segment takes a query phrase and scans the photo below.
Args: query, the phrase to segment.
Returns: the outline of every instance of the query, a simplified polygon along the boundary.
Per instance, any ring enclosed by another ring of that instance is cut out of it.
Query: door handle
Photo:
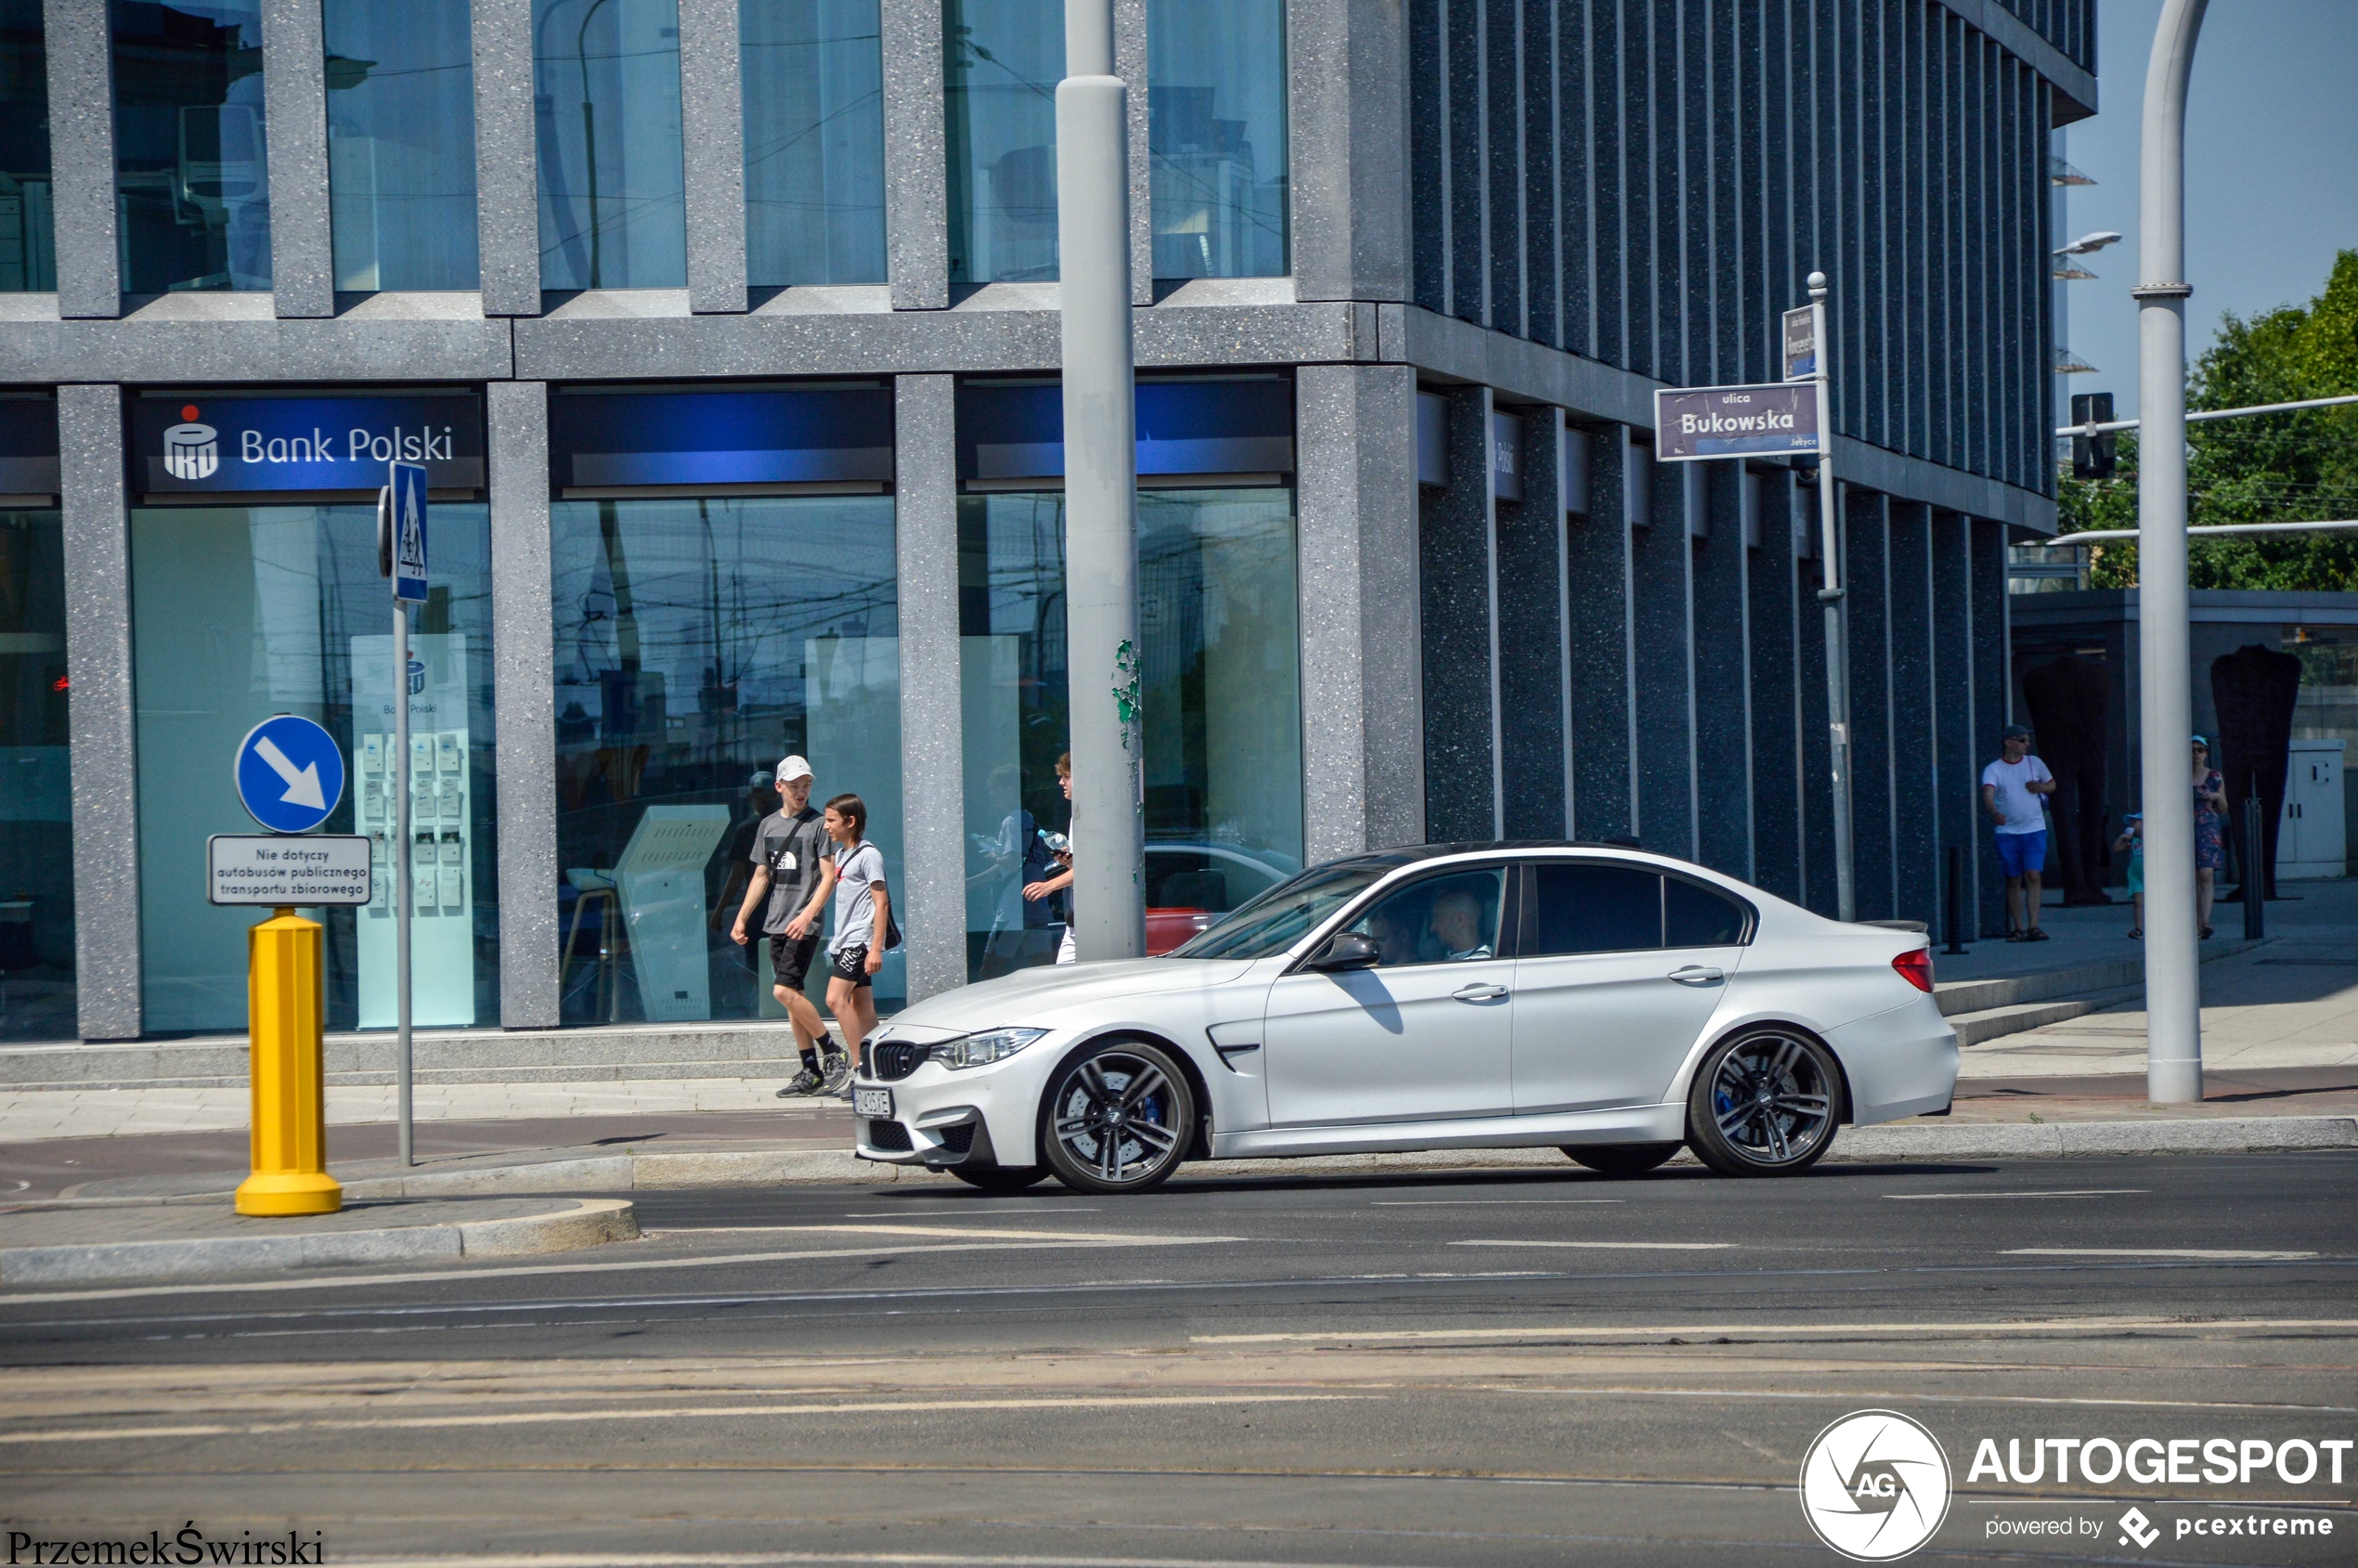
[[[1717,983],[1725,980],[1725,971],[1716,967],[1693,965],[1688,965],[1671,972],[1667,978],[1676,982],[1687,985],[1701,985]]]
[[[1452,993],[1453,999],[1470,1003],[1488,1001],[1505,997],[1509,994],[1507,987],[1494,983],[1479,982],[1468,984]]]

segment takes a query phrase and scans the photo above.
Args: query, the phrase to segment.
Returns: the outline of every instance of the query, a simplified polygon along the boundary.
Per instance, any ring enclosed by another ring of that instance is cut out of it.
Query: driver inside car
[[[1455,889],[1445,892],[1434,901],[1429,919],[1432,940],[1444,962],[1465,962],[1493,958],[1495,950],[1483,937],[1482,902],[1470,890]]]

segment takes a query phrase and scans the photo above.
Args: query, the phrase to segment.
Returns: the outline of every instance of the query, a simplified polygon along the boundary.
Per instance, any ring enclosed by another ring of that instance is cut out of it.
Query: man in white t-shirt
[[[2017,724],[2003,730],[2001,758],[1987,765],[1980,779],[1983,805],[1994,820],[1995,841],[2006,881],[2010,941],[2039,941],[2050,939],[2039,927],[2046,827],[2041,800],[2057,787],[2045,763],[2029,754],[2030,731]]]

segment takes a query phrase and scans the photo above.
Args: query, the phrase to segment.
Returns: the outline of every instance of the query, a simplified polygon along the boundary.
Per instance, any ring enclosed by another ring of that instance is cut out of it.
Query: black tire
[[[1655,1169],[1672,1158],[1684,1145],[1673,1143],[1607,1146],[1563,1146],[1562,1152],[1575,1162],[1607,1176],[1621,1177],[1635,1176]]]
[[[1766,1025],[1743,1030],[1709,1050],[1695,1074],[1688,1100],[1688,1145],[1704,1163],[1723,1175],[1794,1175],[1814,1164],[1832,1144],[1842,1108],[1842,1079],[1828,1048],[1797,1030]]]
[[[988,1193],[1007,1194],[1024,1190],[1045,1179],[1051,1173],[1045,1165],[1025,1167],[957,1165],[946,1167],[949,1173],[968,1185]]]
[[[1142,1042],[1115,1040],[1097,1043],[1059,1067],[1043,1099],[1040,1146],[1051,1171],[1065,1186],[1088,1194],[1123,1194],[1143,1191],[1160,1184],[1182,1163],[1195,1134],[1197,1111],[1188,1077],[1166,1051]]]

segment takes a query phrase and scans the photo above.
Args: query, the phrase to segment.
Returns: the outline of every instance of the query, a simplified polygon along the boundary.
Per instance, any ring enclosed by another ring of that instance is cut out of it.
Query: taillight
[[[1934,973],[1932,957],[1928,948],[1920,948],[1898,954],[1892,961],[1892,966],[1899,975],[1921,991],[1930,994],[1934,989]]]

